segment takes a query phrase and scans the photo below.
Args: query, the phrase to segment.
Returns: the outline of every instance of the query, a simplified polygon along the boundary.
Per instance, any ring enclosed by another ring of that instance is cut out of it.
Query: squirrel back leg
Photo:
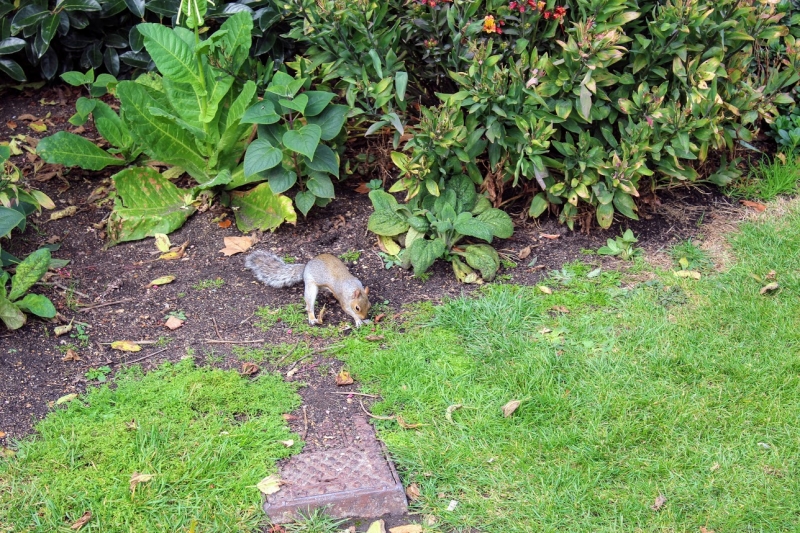
[[[308,315],[309,324],[313,325],[318,324],[318,320],[316,318],[314,309],[315,305],[315,301],[318,293],[318,285],[306,281],[304,289],[304,297],[306,304],[306,308]]]

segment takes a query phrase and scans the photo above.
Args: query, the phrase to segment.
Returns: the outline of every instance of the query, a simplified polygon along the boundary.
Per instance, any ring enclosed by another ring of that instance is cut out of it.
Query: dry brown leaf
[[[409,524],[407,525],[399,526],[389,529],[389,533],[422,533],[422,526],[418,524]]]
[[[81,517],[70,526],[70,529],[77,530],[81,529],[91,518],[93,514],[89,511],[86,511]]]
[[[560,235],[558,234],[540,234],[540,238],[546,238],[544,239],[554,240],[560,238]]]
[[[138,426],[134,418],[130,422],[126,422],[125,426],[127,430],[137,430]]]
[[[80,361],[81,359],[75,350],[71,348],[67,350],[65,355],[62,359],[62,361]]]
[[[141,346],[136,344],[131,341],[124,340],[122,341],[115,341],[111,343],[111,348],[117,350],[124,351],[137,352],[141,350]]]
[[[358,193],[361,194],[368,194],[371,190],[367,185],[365,182],[361,182],[354,190]]]
[[[521,261],[522,260],[526,258],[530,255],[531,251],[531,246],[528,246],[524,248],[518,253],[518,257]]]
[[[240,237],[225,237],[224,240],[225,247],[219,251],[226,256],[229,256],[247,251],[253,246],[254,240],[248,236],[242,236]]]
[[[767,206],[764,204],[757,202],[750,201],[746,200],[740,200],[740,203],[748,207],[754,208],[757,212],[761,212],[765,211]]]
[[[715,533],[715,530],[708,528],[704,526],[701,526],[700,529],[700,533]]]
[[[297,416],[290,414],[286,413],[288,414],[283,414],[282,416],[285,421],[291,421],[296,420],[299,418]]]
[[[770,271],[765,277],[765,279],[769,280],[773,280],[776,279],[777,274],[775,270],[770,270]]]
[[[384,335],[368,335],[364,337],[366,341],[367,340],[373,342],[384,340]]]
[[[502,407],[503,417],[510,417],[517,409],[521,404],[521,400],[511,400],[506,404]]]
[[[263,494],[268,495],[278,492],[280,489],[280,487],[283,483],[278,475],[270,475],[261,480],[257,485],[257,487]]]
[[[15,130],[17,127],[17,123],[11,120],[8,120],[6,124],[9,129],[11,130]]]
[[[84,126],[80,126],[69,130],[72,134],[73,133],[77,135],[80,135],[84,133],[86,131]]]
[[[396,419],[399,425],[404,429],[416,429],[422,426],[424,425],[420,423],[414,424],[410,424],[406,422],[405,421],[402,417],[403,416],[397,414]]]
[[[381,313],[378,315],[373,319],[375,323],[379,323],[386,315],[385,313]]]
[[[766,294],[768,292],[774,291],[778,289],[779,288],[779,284],[777,282],[773,282],[766,285],[760,289],[759,293],[762,295]]]
[[[343,386],[353,384],[354,381],[350,374],[347,370],[342,369],[336,376],[336,379],[335,379],[337,386]]]
[[[25,113],[26,114],[22,114],[17,117],[18,120],[31,121],[37,121],[41,119],[31,114]]]
[[[135,472],[131,476],[129,486],[131,493],[135,493],[135,490],[138,484],[150,481],[154,476],[151,474],[147,474]]]
[[[226,219],[219,222],[218,225],[220,228],[225,229],[229,228],[231,226],[232,222],[230,219]]]
[[[452,417],[452,413],[456,410],[461,408],[464,406],[461,404],[454,404],[449,406],[446,410],[445,416],[448,421],[452,423],[453,423]]]
[[[170,316],[165,322],[164,324],[168,329],[173,330],[180,328],[184,324],[184,320],[182,320],[174,316]]]
[[[438,521],[438,518],[434,515],[426,515],[423,520],[425,525],[431,526],[435,525]]]
[[[667,499],[663,494],[659,494],[656,498],[654,504],[650,507],[654,511],[659,511],[663,508],[667,501]]]
[[[250,362],[244,362],[242,366],[241,375],[253,375],[258,372],[260,368],[257,364]]]
[[[542,292],[542,293],[550,295],[553,292],[551,288],[550,288],[546,286],[540,285],[536,287]]]
[[[569,309],[564,306],[553,306],[551,309],[554,311],[565,314],[567,314],[570,312]]]
[[[52,212],[49,219],[51,221],[59,220],[59,219],[72,216],[76,214],[78,210],[78,206],[69,206],[67,208]]]
[[[419,499],[421,495],[421,491],[417,483],[413,483],[406,487],[405,492],[409,500],[414,501]]]
[[[0,439],[2,439],[6,437],[7,435],[4,431],[0,431]]]

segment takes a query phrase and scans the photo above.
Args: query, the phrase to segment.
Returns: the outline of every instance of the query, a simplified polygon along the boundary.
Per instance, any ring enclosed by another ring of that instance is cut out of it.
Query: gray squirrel
[[[354,319],[356,328],[361,326],[365,319],[370,308],[370,304],[368,300],[369,288],[365,288],[359,280],[351,274],[345,264],[338,258],[330,254],[321,254],[313,258],[306,264],[288,264],[275,254],[262,250],[257,250],[248,255],[245,260],[245,267],[253,271],[256,278],[267,285],[277,288],[288,287],[304,281],[304,297],[310,325],[319,324],[314,311],[316,298],[320,287],[327,288],[339,302],[343,310]]]

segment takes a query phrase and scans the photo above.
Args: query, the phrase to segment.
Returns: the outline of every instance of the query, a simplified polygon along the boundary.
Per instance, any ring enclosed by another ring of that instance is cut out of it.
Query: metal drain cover
[[[300,518],[300,512],[306,514],[316,508],[325,507],[328,515],[334,518],[368,518],[391,514],[402,514],[407,512],[407,503],[403,487],[391,462],[388,458],[381,443],[376,439],[373,428],[363,419],[355,418],[353,422],[353,430],[358,436],[346,447],[299,454],[289,459],[279,470],[284,483],[279,492],[267,496],[264,510],[273,523],[286,523]]]

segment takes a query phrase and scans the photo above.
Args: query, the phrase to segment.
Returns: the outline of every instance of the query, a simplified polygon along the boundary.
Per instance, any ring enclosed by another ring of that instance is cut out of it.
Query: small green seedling
[[[111,372],[111,368],[107,366],[97,368],[89,369],[85,374],[86,379],[90,381],[96,381],[100,383],[103,383],[107,381],[107,377]]]
[[[633,244],[639,241],[630,229],[627,229],[621,237],[620,236],[607,240],[607,245],[602,247],[597,250],[598,255],[618,256],[624,260],[629,260],[641,254],[641,249],[633,247]]]
[[[208,289],[217,289],[221,288],[224,284],[224,280],[221,278],[217,278],[215,279],[210,279],[202,280],[198,283],[193,286],[194,289],[198,291]]]
[[[355,250],[350,250],[338,256],[343,262],[350,262],[354,263],[358,261],[361,255],[361,251]]]

